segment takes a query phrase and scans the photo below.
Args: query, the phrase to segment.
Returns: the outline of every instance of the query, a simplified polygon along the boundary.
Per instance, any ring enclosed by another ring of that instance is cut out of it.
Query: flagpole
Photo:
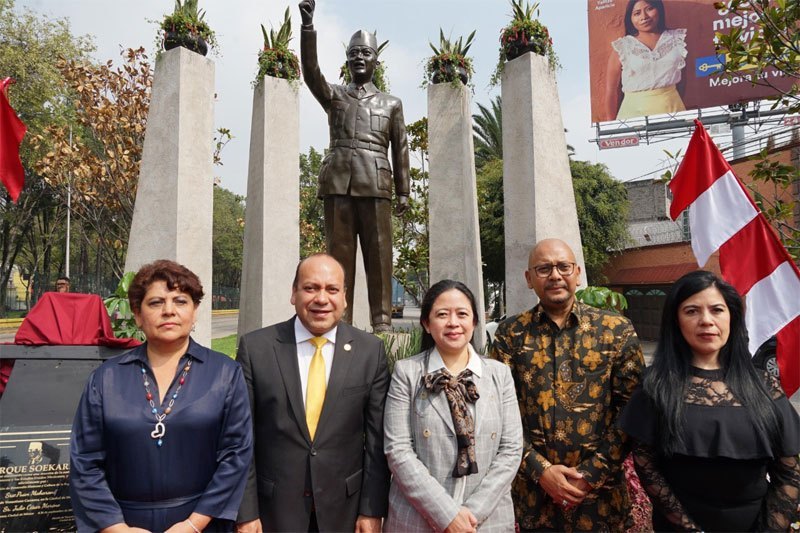
[[[67,183],[67,215],[66,238],[65,269],[65,276],[69,279],[70,273],[70,251],[71,229],[71,169],[70,167]],[[72,126],[70,125],[69,139],[70,145],[70,150],[72,150]]]

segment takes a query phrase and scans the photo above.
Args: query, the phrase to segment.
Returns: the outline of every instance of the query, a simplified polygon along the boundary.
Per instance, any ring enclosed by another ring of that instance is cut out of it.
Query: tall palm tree
[[[500,96],[496,96],[491,103],[491,109],[479,103],[477,103],[480,113],[473,115],[473,126],[476,167],[480,168],[489,161],[496,159],[502,159],[503,155],[502,148],[502,105]]]

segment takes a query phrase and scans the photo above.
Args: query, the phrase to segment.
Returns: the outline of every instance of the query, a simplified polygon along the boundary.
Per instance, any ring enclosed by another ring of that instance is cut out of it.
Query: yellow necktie
[[[308,374],[306,398],[306,420],[310,436],[313,441],[315,434],[322,409],[326,391],[325,365],[322,353],[322,347],[328,340],[323,337],[314,337],[310,339],[311,344],[315,346],[315,351],[310,364]]]

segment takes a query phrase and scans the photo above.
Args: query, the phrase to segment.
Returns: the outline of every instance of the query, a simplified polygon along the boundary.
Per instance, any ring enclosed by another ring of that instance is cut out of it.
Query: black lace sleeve
[[[688,515],[680,502],[674,494],[663,475],[659,469],[655,449],[645,444],[637,443],[633,451],[634,465],[637,473],[655,508],[680,531],[700,531],[701,529]]]
[[[769,469],[770,485],[766,500],[766,530],[773,531],[788,531],[793,523],[800,523],[800,462],[797,456],[778,458],[771,463]]]

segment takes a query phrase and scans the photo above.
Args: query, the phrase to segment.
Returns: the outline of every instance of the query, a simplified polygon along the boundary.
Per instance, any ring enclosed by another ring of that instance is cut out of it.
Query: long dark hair
[[[437,298],[443,293],[453,289],[458,290],[466,296],[470,303],[473,315],[473,324],[477,325],[478,321],[477,308],[475,298],[472,292],[466,285],[461,282],[449,279],[445,279],[436,283],[428,289],[421,304],[420,313],[420,324],[423,328],[421,347],[423,351],[431,349],[435,346],[434,338],[425,329],[424,321],[429,321],[430,314],[433,306]]]
[[[660,432],[659,447],[661,452],[669,456],[683,443],[684,413],[684,395],[689,381],[692,352],[680,329],[678,315],[680,304],[693,295],[710,287],[718,288],[730,312],[730,334],[727,342],[720,351],[719,362],[722,369],[725,383],[733,395],[746,409],[757,431],[768,435],[775,451],[780,435],[779,417],[770,395],[751,361],[744,317],[744,308],[742,300],[735,288],[711,272],[703,271],[694,271],[683,276],[674,283],[667,296],[663,311],[659,338],[652,366],[647,372],[643,382],[643,389],[654,403],[659,416],[658,424]]]
[[[665,8],[662,0],[629,0],[626,8],[624,21],[625,25],[626,35],[636,36],[639,32],[634,26],[631,20],[632,12],[636,3],[640,1],[644,1],[658,11],[659,19],[657,28],[660,33],[666,30],[666,21]]]

